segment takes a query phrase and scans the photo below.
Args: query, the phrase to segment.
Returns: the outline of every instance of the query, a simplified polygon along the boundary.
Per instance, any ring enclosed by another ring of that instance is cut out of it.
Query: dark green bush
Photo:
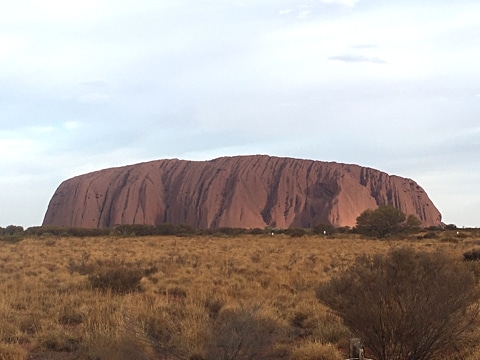
[[[254,235],[262,235],[266,233],[267,232],[263,229],[259,228],[253,228],[249,230],[249,234]]]
[[[123,236],[148,236],[155,235],[156,231],[156,229],[153,225],[137,224],[124,224],[122,225],[118,225],[115,229],[115,231],[118,235]]]
[[[40,226],[36,227],[31,227],[26,230],[25,234],[30,236],[45,237],[57,236],[66,237],[87,237],[108,236],[111,231],[110,229],[100,228],[90,228],[68,227],[44,226]]]
[[[0,240],[2,241],[14,243],[20,241],[24,238],[25,234],[23,227],[20,226],[10,225],[5,228],[0,227]]]
[[[22,226],[20,226],[10,225],[3,229],[0,230],[2,235],[10,235],[23,234],[24,230]]]
[[[400,210],[390,205],[385,206],[381,206],[374,210],[368,209],[363,212],[357,217],[355,230],[358,233],[368,236],[380,238],[385,238],[401,234],[419,232],[421,222],[416,217],[412,215],[407,216]]]
[[[181,224],[176,226],[176,231],[175,235],[180,236],[193,235],[196,233],[195,229],[191,226],[187,224]]]
[[[335,228],[335,232],[343,234],[347,233],[351,233],[352,231],[352,229],[348,226],[342,226],[344,227],[339,227]]]
[[[286,229],[283,233],[292,237],[302,237],[306,235],[307,233],[306,229],[294,227],[292,228]]]
[[[163,223],[165,224],[160,224],[155,227],[155,234],[158,235],[166,236],[169,235],[175,235],[176,231],[176,227],[172,224],[168,223]]]
[[[332,234],[336,232],[336,228],[333,225],[329,224],[323,224],[325,223],[317,225],[312,229],[312,231],[313,233],[319,235],[328,234],[328,235]]]

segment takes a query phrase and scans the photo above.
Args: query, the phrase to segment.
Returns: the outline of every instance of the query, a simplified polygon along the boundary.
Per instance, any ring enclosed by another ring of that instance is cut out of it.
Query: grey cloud
[[[384,60],[377,57],[368,57],[360,55],[344,54],[346,55],[340,55],[328,57],[329,60],[346,62],[349,63],[354,63],[365,62],[377,64],[384,64],[388,63]]]

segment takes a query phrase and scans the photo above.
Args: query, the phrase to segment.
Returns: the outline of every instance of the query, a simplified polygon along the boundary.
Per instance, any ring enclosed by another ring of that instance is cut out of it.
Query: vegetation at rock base
[[[390,205],[385,206],[381,206],[374,210],[368,209],[361,213],[356,220],[357,224],[355,228],[358,233],[369,236],[381,238],[385,238],[396,235],[410,233],[419,232],[421,223],[414,215],[406,215],[400,210]]]
[[[10,225],[5,228],[0,228],[0,239],[4,241],[14,242],[22,240],[24,236],[25,232],[23,227],[21,226]]]
[[[366,236],[381,238],[386,238],[394,236],[400,237],[422,232],[421,221],[413,215],[407,215],[395,207],[388,205],[373,210],[369,209],[358,216],[356,225],[353,229],[347,226],[337,227],[327,223],[320,223],[314,224],[309,228],[292,227],[284,229],[270,227],[249,229],[241,228],[231,228],[227,227],[203,229],[196,229],[187,224],[178,224],[162,223],[157,225],[143,224],[126,224],[118,225],[112,228],[90,228],[43,226],[30,227],[24,230],[21,226],[10,225],[5,228],[0,227],[0,240],[15,242],[27,236],[33,236],[90,237],[103,237],[107,236],[122,237],[153,236],[177,236],[181,237],[192,236],[225,236],[232,237],[244,235],[259,235],[286,234],[292,237],[301,237],[310,235],[359,234]],[[436,231],[443,229],[434,227],[429,232],[421,235],[427,237],[436,235]],[[444,230],[458,230],[454,224],[444,226]]]

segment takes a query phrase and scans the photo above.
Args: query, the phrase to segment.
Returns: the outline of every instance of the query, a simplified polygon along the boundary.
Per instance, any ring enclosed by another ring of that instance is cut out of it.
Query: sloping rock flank
[[[197,228],[210,228],[223,227],[262,228],[269,226],[278,228],[299,227],[310,227],[323,223],[329,223],[335,226],[354,226],[358,215],[366,209],[374,209],[381,205],[391,204],[407,214],[416,215],[425,226],[441,226],[441,215],[423,189],[413,180],[387,174],[370,168],[346,164],[257,155],[219,158],[209,161],[160,160],[123,167],[107,169],[75,177],[65,181],[58,187],[49,204],[44,220],[43,225],[74,227],[105,228],[121,224],[149,224],[156,225],[162,223],[187,224]]]

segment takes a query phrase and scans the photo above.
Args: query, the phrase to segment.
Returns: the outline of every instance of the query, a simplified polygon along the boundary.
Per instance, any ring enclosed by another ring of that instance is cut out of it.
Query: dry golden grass
[[[341,359],[348,344],[349,334],[340,321],[315,299],[314,286],[347,268],[358,255],[387,252],[391,247],[408,246],[424,250],[442,249],[461,260],[462,254],[479,244],[473,233],[459,237],[453,232],[443,234],[438,239],[384,241],[363,239],[350,235],[326,237],[318,236],[295,238],[284,236],[201,237],[71,238],[29,238],[14,244],[0,242],[0,359],[109,359],[221,359],[241,345],[243,355],[236,358],[330,359]],[[145,275],[140,282],[142,290],[125,293],[93,288],[88,276],[97,270],[111,267],[142,270]],[[478,359],[480,352],[476,352],[470,359]]]

